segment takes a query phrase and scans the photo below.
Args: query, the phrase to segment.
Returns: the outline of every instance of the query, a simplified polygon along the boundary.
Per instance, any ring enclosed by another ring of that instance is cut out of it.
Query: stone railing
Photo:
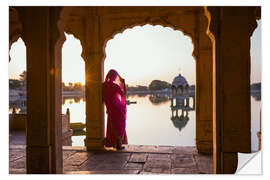
[[[26,130],[27,114],[23,113],[25,114],[18,113],[18,115],[15,111],[15,109],[14,108],[11,114],[9,114],[9,129],[12,131],[24,131]],[[66,114],[61,114],[62,122],[62,142],[63,146],[71,146],[72,144],[72,139],[71,141],[72,133],[72,129],[70,129],[70,112],[69,107],[66,112]]]

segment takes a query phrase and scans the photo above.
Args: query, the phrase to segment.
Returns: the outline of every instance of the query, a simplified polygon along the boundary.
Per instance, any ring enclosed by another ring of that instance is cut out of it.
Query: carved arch
[[[155,26],[159,25],[165,28],[166,27],[170,28],[175,31],[179,31],[183,33],[185,37],[186,36],[190,38],[193,45],[193,51],[192,55],[195,60],[197,60],[198,51],[198,47],[197,42],[195,39],[195,33],[193,29],[191,28],[185,28],[185,26],[181,26],[177,25],[178,24],[173,21],[169,21],[168,16],[164,16],[156,17],[149,16],[139,19],[134,22],[130,21],[125,21],[121,23],[118,27],[112,28],[108,30],[108,28],[106,35],[105,32],[102,38],[101,37],[102,47],[102,61],[104,61],[106,57],[106,52],[105,52],[107,44],[110,40],[114,39],[115,36],[120,33],[123,34],[127,29],[131,29],[137,26],[141,26],[142,27],[146,25],[150,25]]]
[[[13,7],[9,7],[9,51],[10,49],[12,44],[15,42],[21,37],[22,33],[22,23],[21,23],[18,11],[14,8]],[[9,55],[9,57],[9,62],[11,59]]]
[[[194,59],[198,59],[199,50],[198,43],[198,38],[195,33],[198,27],[198,18],[202,9],[197,7],[192,8],[188,8],[188,12],[184,10],[187,8],[176,7],[174,8],[162,9],[162,7],[150,7],[141,9],[136,7],[129,9],[133,12],[128,12],[128,10],[123,9],[119,10],[119,7],[64,7],[61,13],[60,21],[64,24],[64,31],[69,34],[73,34],[76,38],[80,40],[83,49],[81,57],[85,60],[87,60],[89,54],[100,54],[105,60],[105,51],[106,43],[118,33],[123,33],[127,29],[148,24],[155,26],[156,25],[160,25],[164,27],[168,27],[182,32],[186,36],[190,37],[193,44],[193,54]],[[99,37],[89,37],[94,34]]]
[[[15,8],[11,7],[9,9],[9,48],[11,47],[12,43],[13,43],[18,40],[18,39],[21,35],[22,31],[22,23],[21,23],[18,11]]]
[[[58,24],[58,28],[62,31],[68,34],[71,34],[80,41],[82,48],[82,52],[81,56],[85,61],[86,59],[86,54],[87,48],[86,37],[85,37],[87,33],[86,25],[87,13],[88,8],[86,7],[63,7],[61,11],[59,20]]]

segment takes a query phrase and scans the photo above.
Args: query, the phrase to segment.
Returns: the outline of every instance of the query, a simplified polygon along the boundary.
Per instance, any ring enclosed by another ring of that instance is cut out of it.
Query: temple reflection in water
[[[186,79],[180,74],[176,77],[175,77],[172,83],[171,90],[171,98],[170,96],[171,102],[171,113],[172,111],[171,119],[175,127],[179,129],[180,132],[182,128],[186,126],[186,125],[189,120],[189,111],[194,111],[195,109],[195,97],[194,92],[190,91],[190,88],[188,83]]]

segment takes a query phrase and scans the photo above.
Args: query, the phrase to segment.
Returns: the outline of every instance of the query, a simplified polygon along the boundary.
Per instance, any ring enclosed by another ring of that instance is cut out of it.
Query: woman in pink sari
[[[103,100],[106,106],[107,112],[106,110],[107,116],[107,128],[105,144],[106,147],[114,147],[118,149],[119,150],[125,148],[121,145],[123,144],[127,144],[126,125],[126,102],[125,97],[126,93],[125,82],[116,71],[111,69],[108,73],[103,84]]]

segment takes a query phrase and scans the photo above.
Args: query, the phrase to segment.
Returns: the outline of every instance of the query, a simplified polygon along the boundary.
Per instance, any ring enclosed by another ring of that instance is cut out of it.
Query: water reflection
[[[65,113],[68,107],[70,110],[70,121],[73,122],[80,122],[85,123],[86,114],[85,111],[85,98],[81,97],[76,98],[72,97],[62,98],[62,113]]]
[[[154,105],[160,105],[166,103],[170,99],[168,94],[153,94],[149,96],[149,101]]]
[[[71,96],[67,97],[63,97],[62,100],[62,106],[66,104],[66,100],[67,102],[68,100],[69,104],[76,103],[85,102],[86,101],[85,97],[75,96]]]
[[[82,129],[78,130],[73,130],[72,136],[85,136],[86,134],[86,133],[85,129],[81,130]]]
[[[172,121],[174,126],[180,131],[186,126],[189,120],[189,111],[195,111],[195,99],[194,95],[186,95],[178,94],[176,95],[172,95],[171,102],[171,118],[170,118]],[[192,106],[190,106],[190,100],[192,100]]]
[[[260,140],[260,136],[257,135],[261,133],[261,118],[260,114],[261,110],[261,93],[255,92],[253,91],[251,94],[251,147],[252,145],[251,150],[254,152],[258,151],[260,149],[259,147],[261,143]]]
[[[188,113],[189,112],[182,109],[182,112],[180,116],[179,117],[177,112],[175,117],[173,114],[173,110],[172,109],[172,114],[171,119],[173,123],[174,127],[178,128],[179,131],[181,131],[183,127],[184,128],[186,126],[189,120]],[[185,112],[185,116],[184,114]]]
[[[137,104],[132,104],[127,107],[127,132],[130,144],[145,145],[166,145],[189,146],[195,146],[195,97],[190,95],[188,96],[178,96],[178,98],[173,98],[166,94],[144,95],[141,96],[137,95],[129,95],[128,99],[132,101],[137,101]],[[252,150],[257,152],[259,141],[257,134],[260,130],[260,112],[261,108],[260,93],[251,93],[251,134]],[[68,107],[70,110],[70,118],[71,122],[80,122],[85,123],[85,98],[81,97],[69,97],[67,98],[63,98],[62,105],[62,112],[65,113]],[[72,138],[72,145],[80,146],[84,146],[85,130],[82,132],[75,132]],[[12,113],[12,108],[15,108],[16,113],[26,113],[26,104],[10,103],[9,113]]]
[[[156,93],[154,94],[149,94],[144,97],[136,96],[128,96],[128,100],[133,101],[137,101],[137,104],[127,106],[127,133],[130,144],[141,145],[141,144],[148,145],[165,145],[188,146],[195,146],[195,111],[191,111],[192,107],[188,110],[186,106],[188,113],[184,112],[184,117],[182,121],[176,120],[171,120],[172,109],[171,106],[171,97],[170,93]],[[179,117],[181,115],[179,112]],[[182,124],[185,122],[185,125]],[[177,107],[180,108],[180,106]]]
[[[260,91],[258,92],[252,92],[251,95],[256,101],[261,101],[261,92]]]

